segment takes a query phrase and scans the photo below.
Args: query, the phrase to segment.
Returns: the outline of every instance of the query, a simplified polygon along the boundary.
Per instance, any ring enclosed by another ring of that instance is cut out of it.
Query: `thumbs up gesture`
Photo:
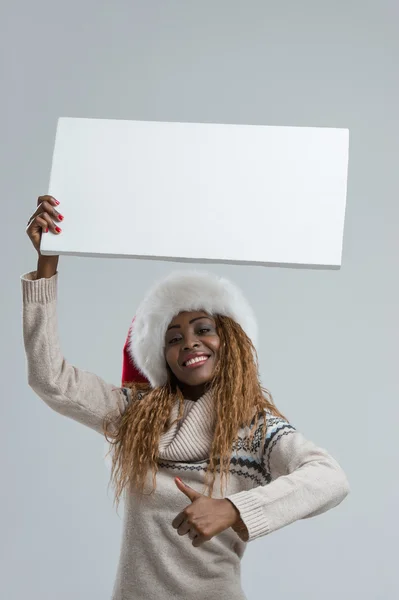
[[[189,535],[193,546],[197,547],[210,540],[214,537],[230,527],[235,527],[240,520],[239,512],[233,504],[227,499],[212,499],[201,494],[182,482],[181,478],[175,477],[175,483],[178,488],[191,502],[182,512],[177,515],[172,524],[179,535]]]

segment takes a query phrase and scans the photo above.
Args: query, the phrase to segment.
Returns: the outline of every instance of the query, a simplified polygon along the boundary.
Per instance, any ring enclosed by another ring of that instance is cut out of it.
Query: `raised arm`
[[[21,279],[23,304],[23,332],[28,374],[28,382],[30,386],[43,401],[54,410],[99,432],[103,432],[104,419],[109,417],[116,420],[120,418],[131,398],[131,390],[110,385],[96,375],[77,368],[67,362],[60,348],[58,332],[57,307],[58,257],[40,256],[40,241],[42,232],[49,228],[57,235],[55,220],[59,219],[55,200],[50,197],[40,197],[38,203],[38,207],[28,224],[27,232],[39,255],[37,270],[23,275]]]

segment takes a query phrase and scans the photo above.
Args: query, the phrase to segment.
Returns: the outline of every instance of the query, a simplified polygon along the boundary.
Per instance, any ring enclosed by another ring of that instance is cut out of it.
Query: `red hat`
[[[134,320],[134,318],[129,329],[125,344],[123,350],[122,382],[122,386],[126,383],[148,383],[148,381],[145,377],[139,370],[133,361],[133,360],[129,351],[129,343],[131,336],[131,331]]]

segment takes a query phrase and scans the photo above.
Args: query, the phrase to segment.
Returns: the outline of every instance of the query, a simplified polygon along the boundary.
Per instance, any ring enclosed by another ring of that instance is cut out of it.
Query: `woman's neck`
[[[205,393],[207,391],[208,387],[207,385],[193,386],[188,386],[180,385],[180,388],[183,395],[186,400],[196,401],[200,399]]]

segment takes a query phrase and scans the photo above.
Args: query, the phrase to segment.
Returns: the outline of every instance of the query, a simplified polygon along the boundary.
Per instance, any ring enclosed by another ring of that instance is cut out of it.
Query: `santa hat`
[[[237,322],[255,345],[257,341],[257,323],[252,309],[239,288],[226,279],[205,272],[189,271],[181,271],[173,273],[158,283],[149,291],[140,305],[129,330],[124,349],[124,361],[122,378],[124,382],[149,382],[153,388],[164,385],[167,380],[167,372],[164,354],[165,334],[172,319],[183,311],[203,311],[211,315],[227,316]]]
[[[123,352],[122,380],[122,385],[125,383],[148,383],[148,380],[144,377],[135,364],[133,359],[130,354],[129,349],[130,340],[132,332],[132,328],[135,318],[133,321],[129,329],[127,337],[124,345]]]

